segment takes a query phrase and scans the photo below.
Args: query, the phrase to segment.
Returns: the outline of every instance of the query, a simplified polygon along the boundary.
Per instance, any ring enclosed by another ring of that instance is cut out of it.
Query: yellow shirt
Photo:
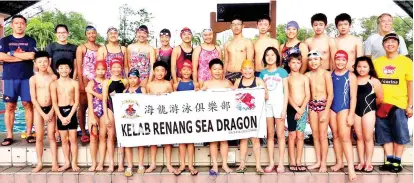
[[[412,60],[407,57],[402,55],[398,55],[398,56],[391,60],[384,56],[378,58],[373,61],[375,69],[380,81],[381,81],[384,92],[384,103],[392,104],[402,109],[406,109],[408,104],[407,85],[407,81],[412,81],[413,75]]]

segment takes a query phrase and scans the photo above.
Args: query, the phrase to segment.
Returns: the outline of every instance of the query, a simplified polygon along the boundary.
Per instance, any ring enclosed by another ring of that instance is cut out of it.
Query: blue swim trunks
[[[3,101],[6,102],[16,103],[18,100],[19,95],[21,99],[21,101],[27,102],[31,102],[30,90],[29,79],[19,80],[20,79],[15,79],[13,80],[4,80],[4,92]]]

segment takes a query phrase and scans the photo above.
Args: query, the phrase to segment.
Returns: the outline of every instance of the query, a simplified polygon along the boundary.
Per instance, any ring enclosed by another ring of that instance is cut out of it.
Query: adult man
[[[58,24],[55,28],[55,32],[57,40],[57,42],[50,43],[46,48],[46,50],[49,54],[51,59],[51,67],[56,76],[58,76],[57,70],[55,66],[58,59],[65,58],[72,60],[70,61],[73,61],[71,67],[73,70],[69,77],[75,79],[77,75],[76,62],[76,54],[77,46],[72,44],[68,43],[69,30],[67,26],[63,24]]]
[[[376,33],[370,36],[364,43],[364,47],[365,55],[372,57],[373,60],[379,57],[384,56],[386,55],[386,51],[384,49],[382,42],[384,36],[392,32],[392,23],[393,19],[391,15],[387,13],[382,13],[377,19],[378,29],[378,33]],[[397,36],[399,37],[399,42],[398,53],[401,55],[408,55],[408,51],[404,40],[401,36]]]
[[[386,55],[378,58],[374,61],[374,66],[384,90],[384,100],[377,110],[377,114],[375,131],[378,143],[383,145],[385,154],[387,158],[383,166],[380,167],[381,170],[387,170],[396,173],[400,172],[402,170],[401,159],[404,149],[404,144],[410,143],[410,136],[407,122],[413,113],[413,98],[412,78],[413,74],[412,65],[412,60],[398,53],[398,49],[400,40],[398,34],[391,33],[384,36],[383,41],[383,45]]]
[[[321,13],[317,13],[311,17],[311,22],[315,35],[312,37],[305,40],[305,42],[308,46],[309,50],[317,50],[321,55],[321,68],[328,70],[333,70],[334,66],[333,61],[334,56],[337,50],[336,47],[334,39],[331,38],[327,35],[324,32],[327,26],[327,19],[326,15]]]
[[[267,34],[271,26],[271,18],[267,15],[261,15],[257,20],[257,28],[259,31],[259,36],[258,40],[254,43],[254,49],[255,61],[254,59],[255,65],[255,76],[258,77],[260,73],[264,68],[263,59],[263,54],[266,48],[269,47],[274,47],[278,49],[279,49],[279,43],[276,39],[270,38]]]
[[[335,37],[336,45],[337,49],[346,51],[348,55],[347,69],[352,71],[354,70],[353,66],[357,57],[359,57],[363,55],[363,51],[362,40],[359,38],[355,36],[349,34],[352,22],[350,15],[345,13],[343,13],[338,15],[335,19],[335,23],[337,30],[338,28],[339,35],[336,39]]]
[[[1,144],[3,146],[7,146],[13,144],[13,127],[18,97],[20,97],[25,110],[26,130],[26,141],[29,143],[35,143],[35,138],[30,134],[32,133],[33,119],[33,108],[31,102],[29,79],[33,74],[33,61],[36,48],[36,41],[32,38],[25,35],[25,31],[27,23],[26,18],[20,15],[12,16],[11,26],[13,34],[6,37],[0,40],[0,61],[4,62],[3,67],[4,93],[3,100],[6,104],[6,110],[4,120],[7,132],[7,136]]]
[[[237,78],[241,78],[242,75],[240,71],[243,60],[253,60],[254,54],[254,49],[253,45],[250,40],[244,38],[242,34],[242,30],[244,27],[242,18],[238,15],[235,15],[231,22],[231,29],[233,33],[233,38],[224,44],[224,50],[225,48],[224,55],[224,64],[225,78],[229,80],[234,84],[234,83]]]

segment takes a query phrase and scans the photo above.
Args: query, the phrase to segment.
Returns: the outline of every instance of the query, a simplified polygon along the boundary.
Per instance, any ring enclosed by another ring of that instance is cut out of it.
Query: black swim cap
[[[160,66],[165,68],[166,71],[168,71],[167,68],[167,64],[165,62],[161,61],[156,61],[153,65],[153,70],[155,70],[155,68]]]
[[[163,35],[171,37],[171,34],[170,30],[166,29],[162,29],[160,32],[160,36],[165,36]]]

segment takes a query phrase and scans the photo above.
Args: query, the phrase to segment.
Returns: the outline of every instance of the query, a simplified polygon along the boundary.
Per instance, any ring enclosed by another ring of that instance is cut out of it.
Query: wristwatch
[[[10,51],[10,56],[14,56],[15,51]]]

